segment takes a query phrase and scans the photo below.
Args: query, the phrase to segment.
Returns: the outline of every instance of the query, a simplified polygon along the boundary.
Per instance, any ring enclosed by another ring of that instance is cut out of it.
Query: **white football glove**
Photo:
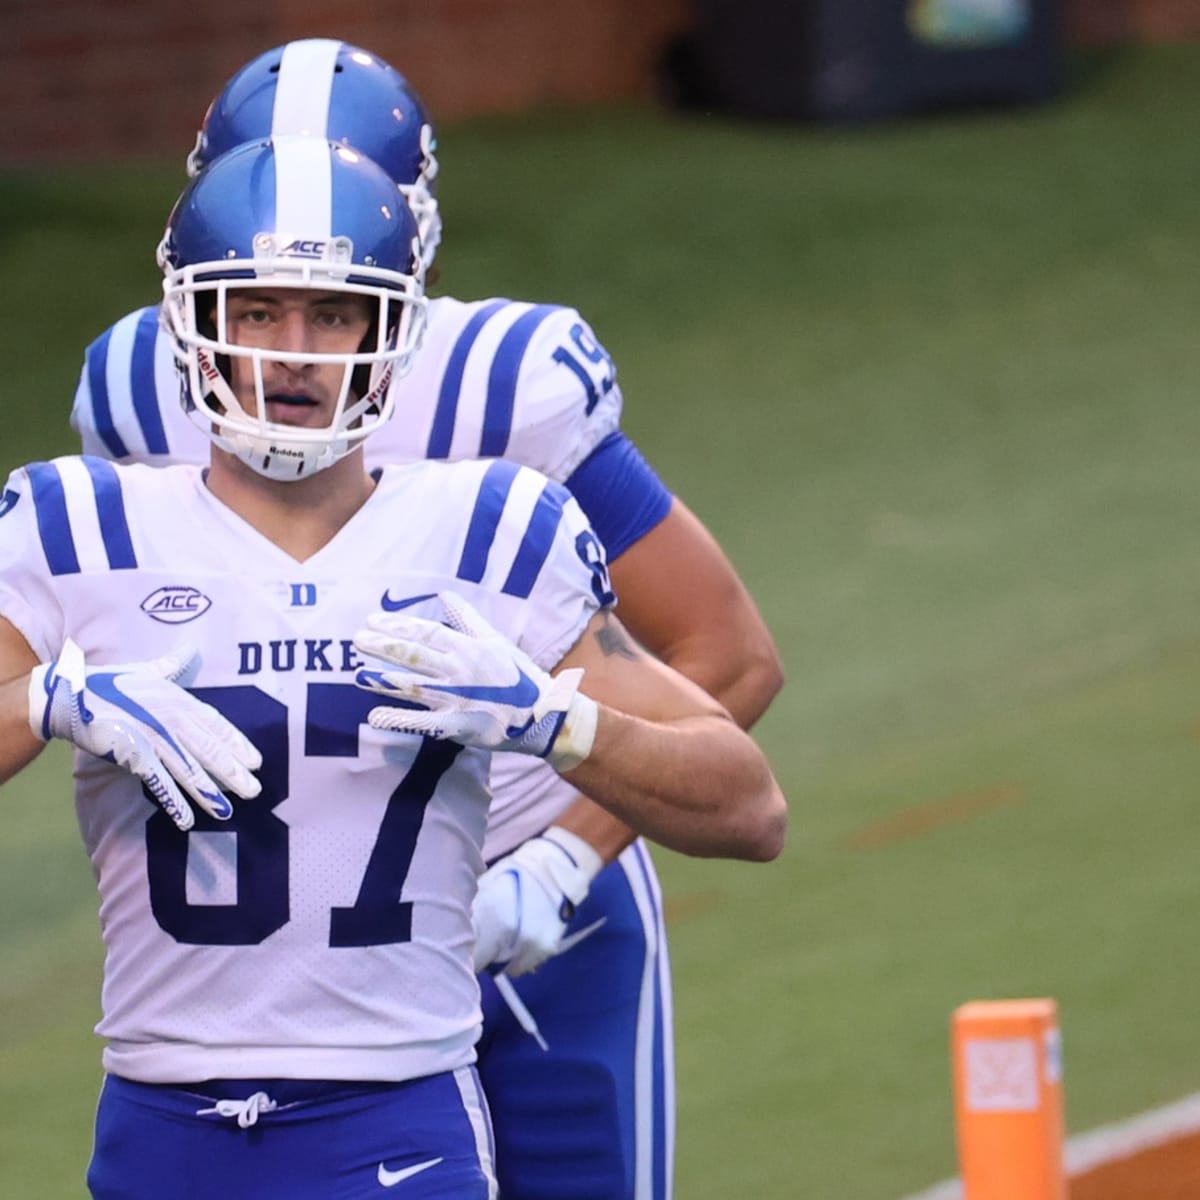
[[[451,591],[438,594],[446,614],[442,622],[419,617],[406,610],[373,614],[353,639],[357,650],[389,664],[382,669],[359,668],[355,677],[356,685],[406,707],[383,706],[370,710],[367,721],[373,728],[419,734],[495,751],[508,751],[540,756],[561,772],[577,766],[591,751],[597,720],[597,704],[577,691],[583,676],[582,669],[565,670],[552,677],[489,623],[461,597]]]
[[[492,865],[480,878],[472,914],[476,932],[475,969],[493,968],[515,977],[531,972],[559,951],[566,924],[587,895],[592,882],[604,863],[592,846],[568,831],[552,825],[544,834],[530,839]]]
[[[183,690],[200,665],[198,652],[185,646],[154,661],[88,669],[82,649],[68,638],[57,660],[41,664],[32,671],[28,690],[30,728],[39,739],[61,738],[92,754],[122,766],[140,779],[181,831],[192,828],[196,816],[179,786],[206,812],[219,820],[229,819],[233,810],[221,787],[246,800],[255,797],[262,788],[251,772],[261,766],[261,755],[251,742],[222,715]]]

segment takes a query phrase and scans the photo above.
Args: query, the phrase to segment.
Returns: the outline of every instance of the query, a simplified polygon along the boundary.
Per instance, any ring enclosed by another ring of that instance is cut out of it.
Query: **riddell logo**
[[[202,351],[198,353],[197,358],[200,369],[203,374],[211,383],[221,378],[220,372],[207,355]]]
[[[367,411],[377,414],[381,411],[382,401],[389,387],[393,373],[393,364],[389,362],[382,373],[378,383],[364,399]]]
[[[196,619],[211,608],[211,600],[194,587],[179,585],[168,585],[158,589],[146,598],[139,607],[154,620],[168,624],[181,624]]]

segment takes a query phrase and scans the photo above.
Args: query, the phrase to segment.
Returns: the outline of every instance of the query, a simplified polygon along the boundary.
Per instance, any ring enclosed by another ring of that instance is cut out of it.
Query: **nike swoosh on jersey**
[[[385,591],[380,602],[381,608],[386,612],[395,612],[417,604],[423,601],[435,598],[435,593],[426,594],[394,600],[390,596],[390,591]]]
[[[406,1180],[439,1164],[444,1160],[441,1156],[406,1168],[394,1171],[388,1170],[382,1162],[379,1163],[377,1177],[379,1184],[385,1188],[391,1188]]]
[[[505,704],[522,708],[531,707],[538,699],[541,693],[538,687],[530,677],[518,668],[519,677],[516,683],[502,687],[481,685],[446,685],[424,684],[425,691],[436,691],[476,701]]]

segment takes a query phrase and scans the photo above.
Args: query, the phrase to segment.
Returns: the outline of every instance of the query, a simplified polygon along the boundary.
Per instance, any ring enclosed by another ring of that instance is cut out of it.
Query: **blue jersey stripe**
[[[524,599],[530,595],[539,573],[553,545],[556,532],[561,521],[564,500],[568,494],[559,484],[548,481],[537,502],[509,574],[502,587],[503,592]]]
[[[439,390],[438,400],[426,454],[429,459],[444,459],[449,455],[467,358],[484,324],[510,301],[501,299],[493,302],[475,313],[459,335],[449,357]]]
[[[152,307],[143,311],[138,320],[133,346],[130,373],[130,384],[135,412],[149,453],[166,454],[168,449],[157,392],[155,362],[159,325],[157,308]]]
[[[518,464],[504,461],[498,461],[488,465],[475,504],[457,571],[457,577],[472,582],[480,582],[486,570],[488,558],[511,487],[520,468]]]
[[[498,457],[504,455],[510,437],[517,384],[522,359],[535,332],[545,319],[560,306],[539,304],[521,316],[504,335],[497,349],[489,374],[485,412],[479,457]]]
[[[30,483],[39,534],[48,566],[52,575],[74,574],[79,572],[79,564],[69,519],[62,480],[56,468],[50,463],[40,462],[31,464],[26,469]]]
[[[662,910],[654,898],[661,893],[648,851],[644,844],[638,844],[635,851],[637,866],[644,886],[642,893],[648,902],[651,912],[646,931],[649,970],[654,974],[652,991],[654,1003],[652,1097],[651,1169],[654,1181],[653,1196],[662,1197],[668,1195],[667,1182],[668,1160],[672,1146],[667,1105],[667,1081],[665,1069],[666,1046],[672,1039],[664,991],[664,975],[666,968],[663,952],[665,927]],[[652,935],[656,949],[652,951],[649,943]]]
[[[120,484],[116,471],[111,463],[94,457],[84,457],[82,460],[91,478],[94,489],[102,539],[110,568],[116,570],[136,568],[137,564]]]
[[[118,459],[128,455],[127,447],[115,428],[111,411],[107,379],[107,365],[109,346],[113,330],[110,328],[90,345],[86,352],[86,368],[93,413],[93,422],[97,433],[111,454]]]

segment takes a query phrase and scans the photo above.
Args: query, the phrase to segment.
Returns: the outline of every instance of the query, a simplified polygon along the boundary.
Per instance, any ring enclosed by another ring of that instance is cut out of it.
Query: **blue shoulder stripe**
[[[118,459],[128,455],[127,447],[116,431],[112,418],[106,373],[109,346],[113,330],[111,326],[87,348],[85,360],[93,411],[93,419],[96,431],[112,455]]]
[[[426,455],[429,459],[443,459],[449,456],[467,357],[484,324],[510,301],[502,299],[487,305],[474,314],[460,334],[451,352],[442,380]]]
[[[158,308],[150,307],[143,311],[138,320],[131,357],[130,384],[135,411],[149,453],[166,454],[168,449],[157,392],[155,362],[159,329]]]
[[[82,460],[90,476],[95,493],[97,509],[103,543],[110,568],[114,570],[134,569],[137,565],[120,483],[114,464],[92,457],[84,457]]]
[[[26,470],[30,483],[39,534],[47,563],[52,575],[79,573],[79,564],[67,510],[62,481],[54,465],[44,462],[29,464]]]
[[[508,576],[501,590],[519,598],[528,598],[553,545],[563,512],[563,504],[569,493],[561,485],[548,480],[537,502]]]
[[[517,384],[522,359],[536,330],[549,315],[560,307],[555,305],[537,305],[517,319],[503,337],[497,349],[489,375],[485,412],[479,457],[499,457],[504,454],[510,437]]]
[[[51,575],[79,574],[81,569],[61,474],[53,463],[39,462],[27,466],[38,531]],[[131,569],[137,566],[119,478],[112,463],[92,457],[80,459],[89,474],[94,492],[101,537],[109,568],[113,570]]]
[[[480,582],[486,570],[488,558],[514,479],[521,468],[517,464],[505,461],[497,461],[490,464],[484,475],[477,497],[457,571],[457,577],[472,582]]]

